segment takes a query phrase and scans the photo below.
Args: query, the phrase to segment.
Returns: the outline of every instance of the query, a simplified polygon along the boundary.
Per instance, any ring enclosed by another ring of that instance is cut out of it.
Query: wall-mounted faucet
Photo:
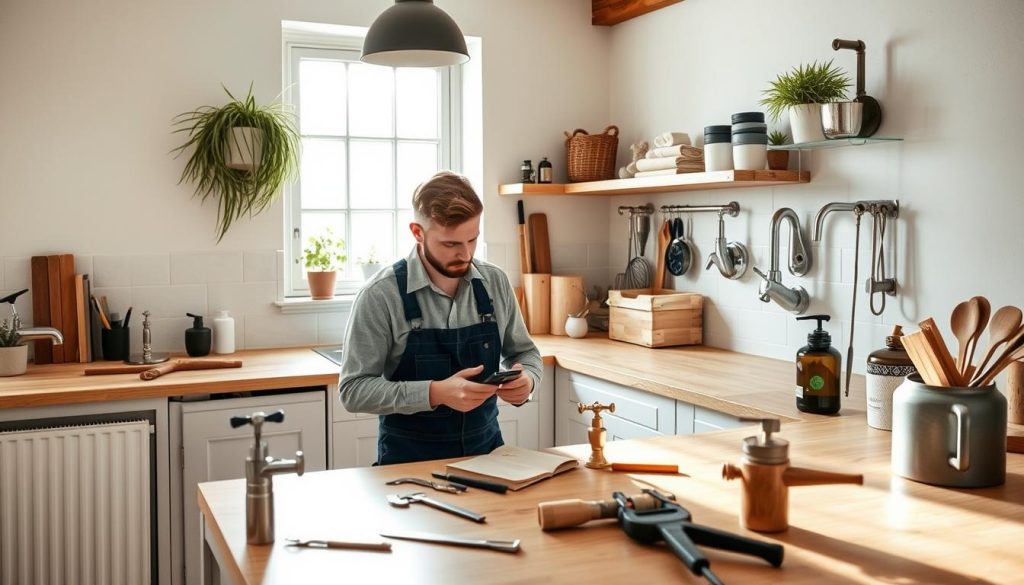
[[[33,327],[18,328],[17,333],[22,341],[30,341],[48,339],[55,345],[62,345],[64,341],[62,331],[52,327],[37,326]],[[24,289],[0,299],[0,304],[5,303],[9,303],[11,308],[11,318],[17,318],[18,316],[15,304],[15,300],[23,294],[29,291],[29,289]]]
[[[265,544],[274,542],[274,509],[272,475],[296,472],[300,477],[304,472],[304,456],[302,451],[296,451],[296,459],[276,459],[268,455],[268,446],[261,438],[261,427],[264,422],[283,422],[284,412],[279,410],[272,413],[256,412],[249,416],[234,416],[229,420],[233,429],[250,423],[254,428],[254,441],[250,447],[250,453],[246,460],[246,523],[247,543],[252,544]]]
[[[718,268],[721,274],[727,278],[734,280],[741,278],[746,272],[750,256],[745,246],[739,242],[728,242],[724,232],[724,215],[728,214],[734,217],[739,213],[738,203],[733,202],[719,211],[719,232],[715,242],[715,251],[710,254],[705,269],[707,270],[714,266]]]
[[[781,307],[795,314],[802,314],[809,306],[809,295],[803,287],[798,286],[791,288],[783,284],[779,262],[780,251],[779,240],[779,230],[782,222],[787,221],[790,225],[790,249],[789,272],[800,277],[809,271],[812,261],[810,249],[807,245],[796,214],[791,208],[780,208],[772,217],[770,227],[771,236],[770,269],[767,275],[755,266],[754,272],[763,279],[759,289],[760,300],[767,303],[773,301]]]

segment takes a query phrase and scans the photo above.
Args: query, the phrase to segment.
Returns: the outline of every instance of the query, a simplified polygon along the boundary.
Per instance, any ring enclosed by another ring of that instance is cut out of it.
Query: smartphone
[[[503,371],[498,371],[492,374],[480,382],[484,384],[499,385],[511,381],[519,377],[523,371],[520,370],[507,370]]]

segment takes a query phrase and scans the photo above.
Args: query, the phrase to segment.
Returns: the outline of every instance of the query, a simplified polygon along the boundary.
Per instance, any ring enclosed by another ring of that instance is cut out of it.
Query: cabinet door
[[[743,423],[738,417],[698,406],[694,406],[693,425],[693,433],[698,433],[715,431],[719,430],[736,428],[751,423]]]
[[[504,403],[499,398],[498,421],[505,445],[516,446],[536,450],[539,446],[539,420],[540,404],[533,402],[528,403],[519,407]]]
[[[262,437],[267,442],[269,455],[280,458],[293,458],[297,450],[303,450],[305,459],[305,472],[326,470],[326,407],[323,391],[250,398],[242,398],[189,403],[182,405],[182,453],[183,457],[182,490],[184,519],[185,583],[190,584],[200,583],[199,560],[201,541],[196,486],[202,482],[245,477],[245,463],[253,437],[253,428],[248,425],[233,429],[229,423],[231,417],[237,415],[249,415],[256,411],[270,412],[279,409],[285,410],[285,420],[280,423],[266,423],[262,429]]]
[[[367,467],[373,465],[377,459],[378,418],[374,415],[372,418],[366,417],[354,420],[333,423],[333,459],[331,469],[358,467]]]
[[[564,445],[588,442],[587,430],[594,415],[589,412],[579,413],[576,404],[580,402],[587,404],[598,402],[603,404],[616,403],[616,413],[602,413],[608,440],[615,440],[675,434],[676,417],[675,400],[560,368],[556,370],[556,445]]]

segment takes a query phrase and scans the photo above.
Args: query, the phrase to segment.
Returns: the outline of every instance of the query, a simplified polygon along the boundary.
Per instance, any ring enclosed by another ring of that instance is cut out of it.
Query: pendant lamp
[[[430,0],[396,0],[394,4],[379,15],[369,28],[363,43],[361,61],[372,64],[396,67],[442,67],[462,64],[469,60],[468,50],[462,32],[452,18]]]

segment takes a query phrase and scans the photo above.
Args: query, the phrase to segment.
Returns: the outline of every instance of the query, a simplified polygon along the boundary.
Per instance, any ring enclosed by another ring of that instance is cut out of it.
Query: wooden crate
[[[654,348],[683,345],[702,344],[702,320],[703,296],[695,293],[682,293],[669,289],[627,289],[609,291],[610,318],[609,323],[609,338]]]

